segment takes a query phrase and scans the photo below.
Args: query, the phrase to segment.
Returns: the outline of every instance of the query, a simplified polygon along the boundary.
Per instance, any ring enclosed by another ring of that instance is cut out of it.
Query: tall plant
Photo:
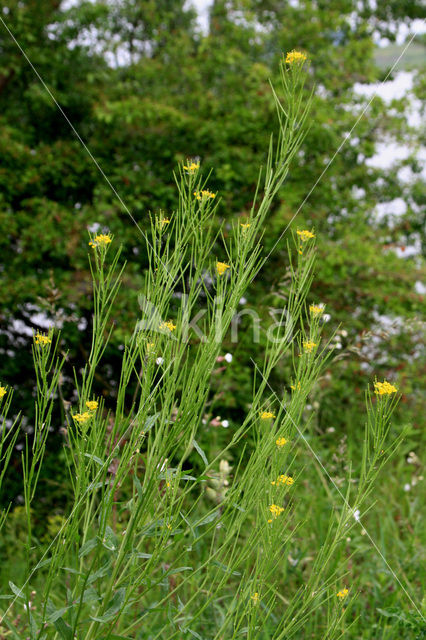
[[[188,638],[296,638],[313,612],[324,606],[327,611],[325,638],[338,638],[346,609],[339,601],[351,598],[340,583],[343,567],[333,560],[340,544],[356,521],[354,515],[371,491],[378,472],[396,444],[386,445],[395,388],[387,383],[376,384],[377,404],[367,394],[368,414],[361,475],[355,492],[348,488],[340,512],[331,514],[327,539],[319,541],[315,562],[306,584],[288,600],[278,592],[286,569],[286,549],[300,527],[296,497],[299,478],[291,475],[294,441],[304,435],[303,413],[307,397],[331,353],[321,341],[323,307],[305,305],[315,262],[314,232],[298,229],[289,245],[291,282],[277,335],[269,341],[260,365],[253,364],[253,390],[249,411],[226,445],[208,459],[199,442],[212,373],[238,304],[264,260],[261,241],[272,200],[284,182],[291,163],[305,135],[310,104],[303,101],[306,66],[306,55],[292,51],[281,64],[281,92],[273,92],[280,125],[278,140],[271,139],[266,167],[261,171],[256,196],[246,220],[234,224],[231,233],[215,229],[212,218],[219,198],[210,189],[197,161],[189,159],[176,176],[179,204],[174,214],[153,216],[148,244],[149,266],[141,299],[142,316],[125,343],[114,408],[93,395],[93,382],[108,340],[115,296],[121,283],[120,250],[113,254],[114,238],[105,232],[91,237],[94,304],[92,346],[85,369],[74,374],[79,403],[69,412],[63,445],[72,487],[72,500],[55,536],[45,545],[36,545],[32,535],[32,507],[63,362],[57,355],[54,335],[35,335],[34,352],[38,389],[34,445],[23,453],[28,562],[24,584],[16,585],[12,576],[1,623],[13,638],[49,639]],[[268,381],[279,360],[288,352],[293,355],[293,393],[278,398]],[[190,333],[191,319],[198,312],[200,340]],[[15,435],[2,438],[7,458]],[[136,393],[128,397],[131,380],[137,380]],[[237,459],[232,469],[227,459],[231,451]],[[207,491],[214,497],[214,505],[205,500]]]

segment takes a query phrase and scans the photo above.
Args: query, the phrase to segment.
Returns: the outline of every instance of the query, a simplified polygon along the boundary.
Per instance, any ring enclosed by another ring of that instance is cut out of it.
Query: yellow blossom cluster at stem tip
[[[309,310],[310,312],[314,317],[319,316],[324,312],[324,307],[319,305],[310,305]]]
[[[281,507],[275,504],[271,504],[269,507],[269,511],[270,511],[273,517],[272,519],[268,519],[268,523],[272,522],[272,520],[278,518],[284,511],[284,507]]]
[[[160,330],[167,330],[170,332],[174,331],[176,328],[176,327],[170,319],[169,321],[161,323],[159,327]]]
[[[86,423],[92,416],[93,415],[89,412],[85,412],[83,413],[73,414],[73,417],[75,421],[76,422],[80,425]]]
[[[38,333],[34,336],[34,341],[36,345],[39,345],[43,347],[46,346],[51,343],[51,338],[45,335]]]
[[[345,588],[341,590],[336,594],[339,598],[343,599],[348,595],[349,591],[347,588]]]
[[[301,63],[303,63],[307,58],[306,54],[296,50],[292,50],[286,54],[286,58],[285,60],[286,64]]]
[[[226,271],[226,270],[230,268],[230,264],[229,266],[228,264],[218,261],[216,263],[216,269],[219,276],[223,275]]]
[[[294,392],[296,389],[299,390],[301,389],[301,385],[300,381],[296,383],[298,384],[296,385],[290,385],[290,387]]]
[[[95,249],[99,247],[105,247],[109,245],[112,241],[112,239],[110,235],[103,234],[99,234],[94,237],[92,241],[89,242],[89,246],[90,246],[94,249]]]
[[[270,483],[275,486],[285,485],[290,486],[294,483],[294,479],[290,476],[285,475],[281,475],[275,480]]]
[[[299,237],[301,243],[299,247],[299,254],[303,255],[303,248],[302,244],[307,241],[313,238],[315,238],[315,234],[308,230],[297,230],[297,234]]]
[[[254,605],[257,605],[259,603],[260,597],[258,592],[255,592],[251,597],[252,600]]]
[[[197,172],[200,166],[200,163],[198,162],[188,161],[188,164],[183,166],[183,169],[189,174],[193,174]]]
[[[151,342],[146,344],[146,353],[149,355],[155,352],[155,343]]]
[[[98,402],[94,400],[90,401],[86,401],[86,407],[90,410],[83,413],[72,414],[76,423],[80,425],[85,423],[92,418],[93,414],[98,408]]]
[[[6,387],[0,386],[0,399],[1,399],[6,395],[7,391]]]
[[[313,350],[317,345],[317,343],[315,343],[312,341],[304,341],[303,343],[303,347],[306,352],[311,353]]]
[[[262,420],[266,420],[270,419],[275,418],[275,414],[271,412],[267,411],[264,411],[260,412],[260,417]]]
[[[240,227],[241,226],[243,231],[246,231],[249,227],[250,229],[251,224],[252,223],[240,223]]]
[[[382,382],[374,382],[375,392],[376,394],[381,395],[390,395],[397,392],[397,388],[385,380]]]
[[[297,234],[302,242],[305,242],[315,237],[315,234],[314,234],[308,230],[297,230]]]
[[[202,190],[200,191],[194,191],[194,195],[198,200],[202,200],[213,199],[216,197],[216,194],[207,190]]]
[[[164,226],[169,224],[170,223],[170,219],[168,218],[158,218],[157,222],[158,222],[159,227],[162,229]]]
[[[276,446],[279,448],[281,448],[285,446],[287,442],[287,439],[283,437],[281,437],[276,440]]]

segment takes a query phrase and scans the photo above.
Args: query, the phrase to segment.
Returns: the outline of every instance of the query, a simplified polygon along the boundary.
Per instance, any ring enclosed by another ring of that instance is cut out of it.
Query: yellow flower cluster
[[[276,481],[271,481],[271,484],[276,486],[285,485],[290,486],[294,483],[294,479],[290,476],[284,475],[279,475]]]
[[[197,172],[200,166],[200,163],[191,161],[190,163],[188,160],[188,165],[184,165],[183,168],[188,174],[193,174]]]
[[[242,226],[243,231],[246,231],[251,225],[251,223],[240,223],[241,228]]]
[[[315,237],[315,234],[314,234],[308,230],[297,230],[297,235],[299,235],[301,241],[304,242],[305,242]]]
[[[281,448],[285,446],[287,442],[287,440],[283,437],[281,437],[276,440],[276,446],[279,448]]]
[[[272,519],[268,519],[268,523],[272,523],[272,520],[277,518],[284,512],[284,508],[274,504],[269,505],[269,511],[270,511],[273,517]]]
[[[6,395],[7,391],[6,387],[0,386],[0,399],[1,399]]]
[[[304,341],[303,344],[303,346],[306,352],[311,353],[313,350],[317,345],[317,343],[315,343],[312,341]]]
[[[202,200],[213,199],[216,197],[216,194],[207,190],[202,190],[201,192],[199,191],[194,191],[194,195],[198,200]]]
[[[112,239],[110,235],[103,234],[99,234],[95,236],[93,240],[89,242],[89,246],[90,246],[94,249],[100,247],[105,247],[111,243]]]
[[[228,264],[218,261],[216,263],[216,269],[219,276],[223,275],[226,271],[226,270],[230,268],[230,267]]]
[[[381,395],[389,395],[397,392],[397,388],[385,380],[382,382],[374,382],[375,392],[376,394]]]
[[[83,413],[73,414],[73,417],[76,423],[80,425],[85,423],[93,417],[93,413],[97,410],[98,406],[98,402],[94,400],[90,401],[86,401],[86,407],[90,410]]]
[[[85,412],[83,413],[73,414],[73,417],[75,421],[76,422],[80,425],[86,423],[92,416],[93,415],[89,412]]]
[[[348,595],[349,591],[346,587],[338,592],[337,593],[337,597],[343,599]]]
[[[301,385],[300,381],[296,383],[298,384],[296,385],[290,385],[290,387],[294,392],[296,389],[299,390],[301,389]]]
[[[176,327],[170,319],[169,321],[161,323],[159,327],[160,330],[167,330],[170,332],[174,331],[176,328]]]
[[[45,335],[38,333],[37,333],[34,338],[35,344],[43,347],[46,346],[51,343],[51,338]]]
[[[155,351],[155,343],[151,342],[152,343],[147,343],[146,347],[146,351],[147,355],[150,355],[154,353]]]
[[[260,417],[262,420],[266,420],[270,419],[275,418],[275,414],[271,412],[267,411],[264,411],[260,412]]]
[[[252,601],[253,599],[253,604],[256,605],[259,603],[260,597],[258,592],[255,592],[251,597]]]
[[[286,64],[301,63],[303,63],[307,58],[306,54],[303,53],[296,50],[292,50],[286,54],[286,58],[285,60]]]
[[[166,225],[170,223],[170,219],[168,218],[158,218],[157,221],[158,224],[161,229]]]
[[[314,317],[319,316],[323,313],[324,309],[324,307],[319,305],[310,305],[309,310],[310,312]]]
[[[299,236],[300,240],[301,243],[305,242],[315,237],[315,236],[311,231],[307,230],[297,230],[297,235]],[[299,247],[299,254],[303,255],[302,243]]]

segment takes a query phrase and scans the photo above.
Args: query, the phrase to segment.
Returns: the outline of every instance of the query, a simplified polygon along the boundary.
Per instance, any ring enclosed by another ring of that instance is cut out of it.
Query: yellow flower
[[[304,242],[315,237],[315,235],[311,232],[308,230],[301,230],[303,231],[297,230],[297,235],[299,235],[301,241]]]
[[[246,231],[251,225],[251,223],[240,223],[241,228],[242,226],[243,231]]]
[[[255,592],[251,597],[252,601],[253,599],[253,604],[256,605],[259,603],[260,597],[258,592]]]
[[[157,222],[161,229],[166,225],[170,223],[170,219],[168,218],[159,218],[158,217]]]
[[[309,310],[311,314],[315,317],[320,315],[323,313],[324,309],[324,307],[319,305],[310,305]]]
[[[159,327],[160,330],[166,330],[166,329],[171,332],[175,330],[176,328],[176,327],[170,319],[169,321],[161,323]]]
[[[304,341],[303,344],[303,346],[306,352],[311,353],[313,349],[317,346],[317,343],[315,343],[312,341]]]
[[[283,485],[291,486],[294,482],[294,480],[292,477],[285,475],[279,475],[276,481],[271,481],[271,484],[276,486]]]
[[[7,391],[6,387],[0,386],[0,399],[1,399],[6,395]]]
[[[191,161],[190,163],[188,160],[188,165],[184,165],[183,168],[188,174],[194,174],[199,169],[200,165],[200,163]]]
[[[83,424],[89,420],[92,417],[90,413],[89,412],[85,412],[81,414],[73,414],[73,417],[76,423],[77,422],[79,424]]]
[[[198,200],[202,200],[213,199],[216,197],[216,194],[207,190],[202,190],[201,192],[199,191],[194,191],[194,195]]]
[[[260,411],[260,417],[262,420],[266,420],[270,419],[275,418],[275,414],[274,414],[271,412],[266,411],[262,411],[261,413]]]
[[[290,387],[294,392],[296,389],[299,390],[301,389],[301,385],[300,381],[296,383],[298,384],[296,385],[290,385]]]
[[[286,64],[301,63],[303,63],[307,58],[307,56],[303,53],[296,50],[292,50],[292,51],[287,53],[286,55],[286,59],[285,60]]]
[[[43,347],[51,343],[51,338],[42,334],[38,333],[37,333],[34,338],[35,344]]]
[[[269,511],[270,511],[274,519],[278,518],[284,511],[284,508],[274,504],[271,504],[269,507]],[[268,520],[268,522],[271,522],[273,520]]]
[[[155,343],[153,342],[149,343],[147,343],[146,347],[146,351],[147,355],[149,355],[155,352]]]
[[[337,597],[343,599],[348,595],[349,591],[347,588],[344,588],[344,589],[338,592],[337,593]]]
[[[276,446],[279,448],[281,448],[285,446],[287,442],[287,440],[283,437],[281,437],[276,440]]]
[[[374,382],[375,392],[376,394],[381,395],[389,395],[397,392],[397,388],[385,380],[382,382]]]
[[[218,261],[216,263],[216,269],[219,276],[223,275],[226,271],[226,270],[230,268],[230,266],[225,263]]]
[[[96,401],[87,401],[86,403],[86,407],[91,411],[96,411],[96,410],[98,407],[98,402]]]
[[[99,234],[95,236],[93,240],[89,242],[89,246],[90,246],[94,249],[100,247],[105,247],[111,243],[112,239],[110,235],[100,234]]]

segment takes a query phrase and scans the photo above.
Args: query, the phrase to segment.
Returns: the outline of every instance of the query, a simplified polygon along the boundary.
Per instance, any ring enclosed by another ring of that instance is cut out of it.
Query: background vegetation
[[[268,218],[263,243],[270,257],[252,282],[241,308],[257,308],[264,328],[274,321],[273,309],[283,306],[288,286],[287,228],[314,228],[318,239],[318,260],[309,302],[325,302],[330,318],[323,331],[339,347],[310,396],[304,419],[313,421],[318,455],[335,478],[354,457],[363,437],[365,387],[374,375],[394,381],[403,395],[394,420],[395,435],[408,425],[408,439],[385,471],[375,507],[366,518],[368,530],[417,603],[421,600],[418,494],[422,390],[423,386],[421,296],[414,284],[422,278],[425,189],[417,153],[425,133],[407,122],[408,97],[386,103],[376,97],[359,120],[367,99],[356,91],[357,85],[385,80],[397,56],[397,49],[387,56],[374,45],[380,36],[394,41],[398,27],[424,15],[421,3],[396,1],[377,4],[339,0],[329,2],[215,1],[211,8],[207,33],[200,32],[194,11],[178,0],[151,1],[81,2],[69,8],[53,0],[8,1],[1,16],[63,110],[59,109],[2,23],[0,38],[0,252],[1,286],[0,381],[15,388],[13,410],[25,414],[24,428],[30,439],[34,426],[34,382],[31,348],[33,332],[48,325],[61,329],[62,349],[68,352],[58,390],[65,404],[55,415],[35,508],[38,538],[42,540],[55,515],[61,516],[69,491],[65,467],[58,457],[67,402],[75,402],[73,372],[82,369],[90,350],[92,314],[92,284],[87,259],[87,230],[111,231],[124,247],[119,260],[128,262],[114,308],[115,328],[94,382],[96,395],[104,397],[106,408],[114,405],[124,338],[141,314],[138,300],[148,259],[140,232],[150,228],[150,212],[169,214],[178,205],[172,172],[185,157],[200,157],[205,171],[213,170],[208,187],[221,194],[214,224],[230,232],[232,222],[244,219],[252,206],[260,161],[265,162],[270,130],[277,132],[275,106],[268,79],[275,81],[281,53],[297,47],[309,54],[310,70],[306,91],[315,90],[308,134]],[[226,338],[222,355],[232,353],[232,363],[222,360],[213,374],[211,403],[201,444],[209,460],[250,408],[252,378],[251,357],[257,358],[265,343],[253,344],[249,317],[242,317],[237,344]],[[381,616],[389,617],[389,639],[396,628],[405,637],[420,637],[422,623],[413,621],[413,608],[379,557],[358,530],[357,545],[366,547],[365,561],[358,569],[362,587],[359,603],[366,623],[353,637],[374,638]],[[19,507],[23,496],[20,452],[25,438],[21,435],[1,497],[2,505],[14,508],[2,549],[3,557],[13,558],[21,524]],[[380,143],[394,141],[410,146],[410,154],[383,170],[371,162]],[[279,393],[291,383],[291,361],[281,361],[270,382]],[[418,101],[424,98],[425,76],[416,59],[408,61],[416,66],[413,94]],[[321,483],[307,451],[308,483]],[[101,167],[101,173],[67,121],[64,113]],[[308,547],[300,547],[300,562],[309,563]],[[322,534],[320,512],[309,514]],[[356,122],[356,127],[347,143],[333,156]],[[405,202],[405,213],[396,212],[397,198]],[[420,57],[424,51],[421,37],[415,42]]]

